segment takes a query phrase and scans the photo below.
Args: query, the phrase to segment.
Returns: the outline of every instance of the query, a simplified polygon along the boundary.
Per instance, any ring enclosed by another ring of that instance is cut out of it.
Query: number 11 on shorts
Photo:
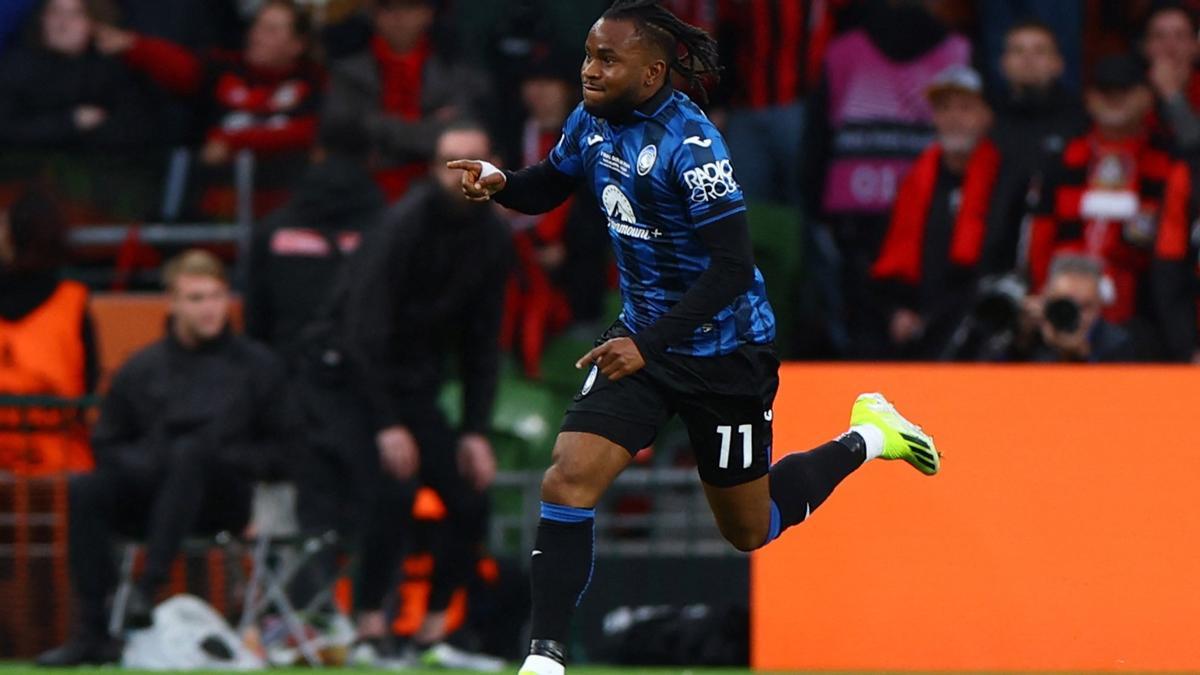
[[[721,437],[721,444],[719,460],[719,468],[725,469],[729,467],[729,459],[732,437],[732,425],[720,425],[715,429]],[[743,461],[743,468],[749,468],[752,463],[752,440],[753,426],[749,424],[741,424],[737,429],[742,439]]]

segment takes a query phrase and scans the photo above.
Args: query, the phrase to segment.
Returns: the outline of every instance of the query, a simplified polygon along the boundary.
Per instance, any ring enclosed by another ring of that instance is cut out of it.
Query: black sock
[[[531,635],[535,649],[539,643],[554,642],[550,649],[536,649],[540,655],[555,658],[555,654],[541,652],[559,650],[556,660],[561,660],[562,645],[566,644],[573,612],[583,596],[590,581],[593,565],[594,527],[594,510],[562,506],[543,502],[534,551],[531,558],[532,614]]]
[[[784,530],[805,520],[809,514],[820,506],[842,480],[866,461],[866,443],[857,432],[848,432],[838,439],[807,452],[788,455],[772,466],[769,475],[769,488],[771,499],[771,526],[767,541],[773,540]]]

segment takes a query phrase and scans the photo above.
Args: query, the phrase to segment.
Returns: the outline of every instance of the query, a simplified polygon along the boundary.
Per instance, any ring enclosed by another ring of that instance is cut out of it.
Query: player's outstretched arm
[[[482,160],[471,160],[462,159],[449,161],[446,168],[463,171],[461,184],[463,192],[467,199],[478,202],[490,200],[495,194],[504,189],[507,181],[505,174],[489,162]]]
[[[474,201],[486,201],[494,196],[497,203],[507,208],[523,213],[533,215],[549,212],[567,200],[577,188],[579,179],[565,174],[557,169],[547,160],[518,171],[503,171],[483,160],[455,160],[447,164],[447,168],[463,170],[462,184],[464,195]]]

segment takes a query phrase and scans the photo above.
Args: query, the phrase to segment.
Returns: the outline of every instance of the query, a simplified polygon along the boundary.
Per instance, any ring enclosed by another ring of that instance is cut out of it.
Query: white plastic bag
[[[155,608],[153,627],[130,632],[124,651],[122,665],[126,668],[144,670],[253,670],[265,668],[265,663],[243,645],[237,634],[213,608],[199,598],[189,595],[176,595]]]

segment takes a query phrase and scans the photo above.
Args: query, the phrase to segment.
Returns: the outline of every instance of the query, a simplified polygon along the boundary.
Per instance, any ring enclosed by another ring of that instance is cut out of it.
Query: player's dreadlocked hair
[[[704,86],[704,78],[719,79],[720,69],[717,43],[706,31],[681,20],[655,0],[617,0],[602,16],[606,19],[620,19],[634,21],[643,35],[654,41],[667,55],[669,68],[685,77],[701,102],[708,102]]]

